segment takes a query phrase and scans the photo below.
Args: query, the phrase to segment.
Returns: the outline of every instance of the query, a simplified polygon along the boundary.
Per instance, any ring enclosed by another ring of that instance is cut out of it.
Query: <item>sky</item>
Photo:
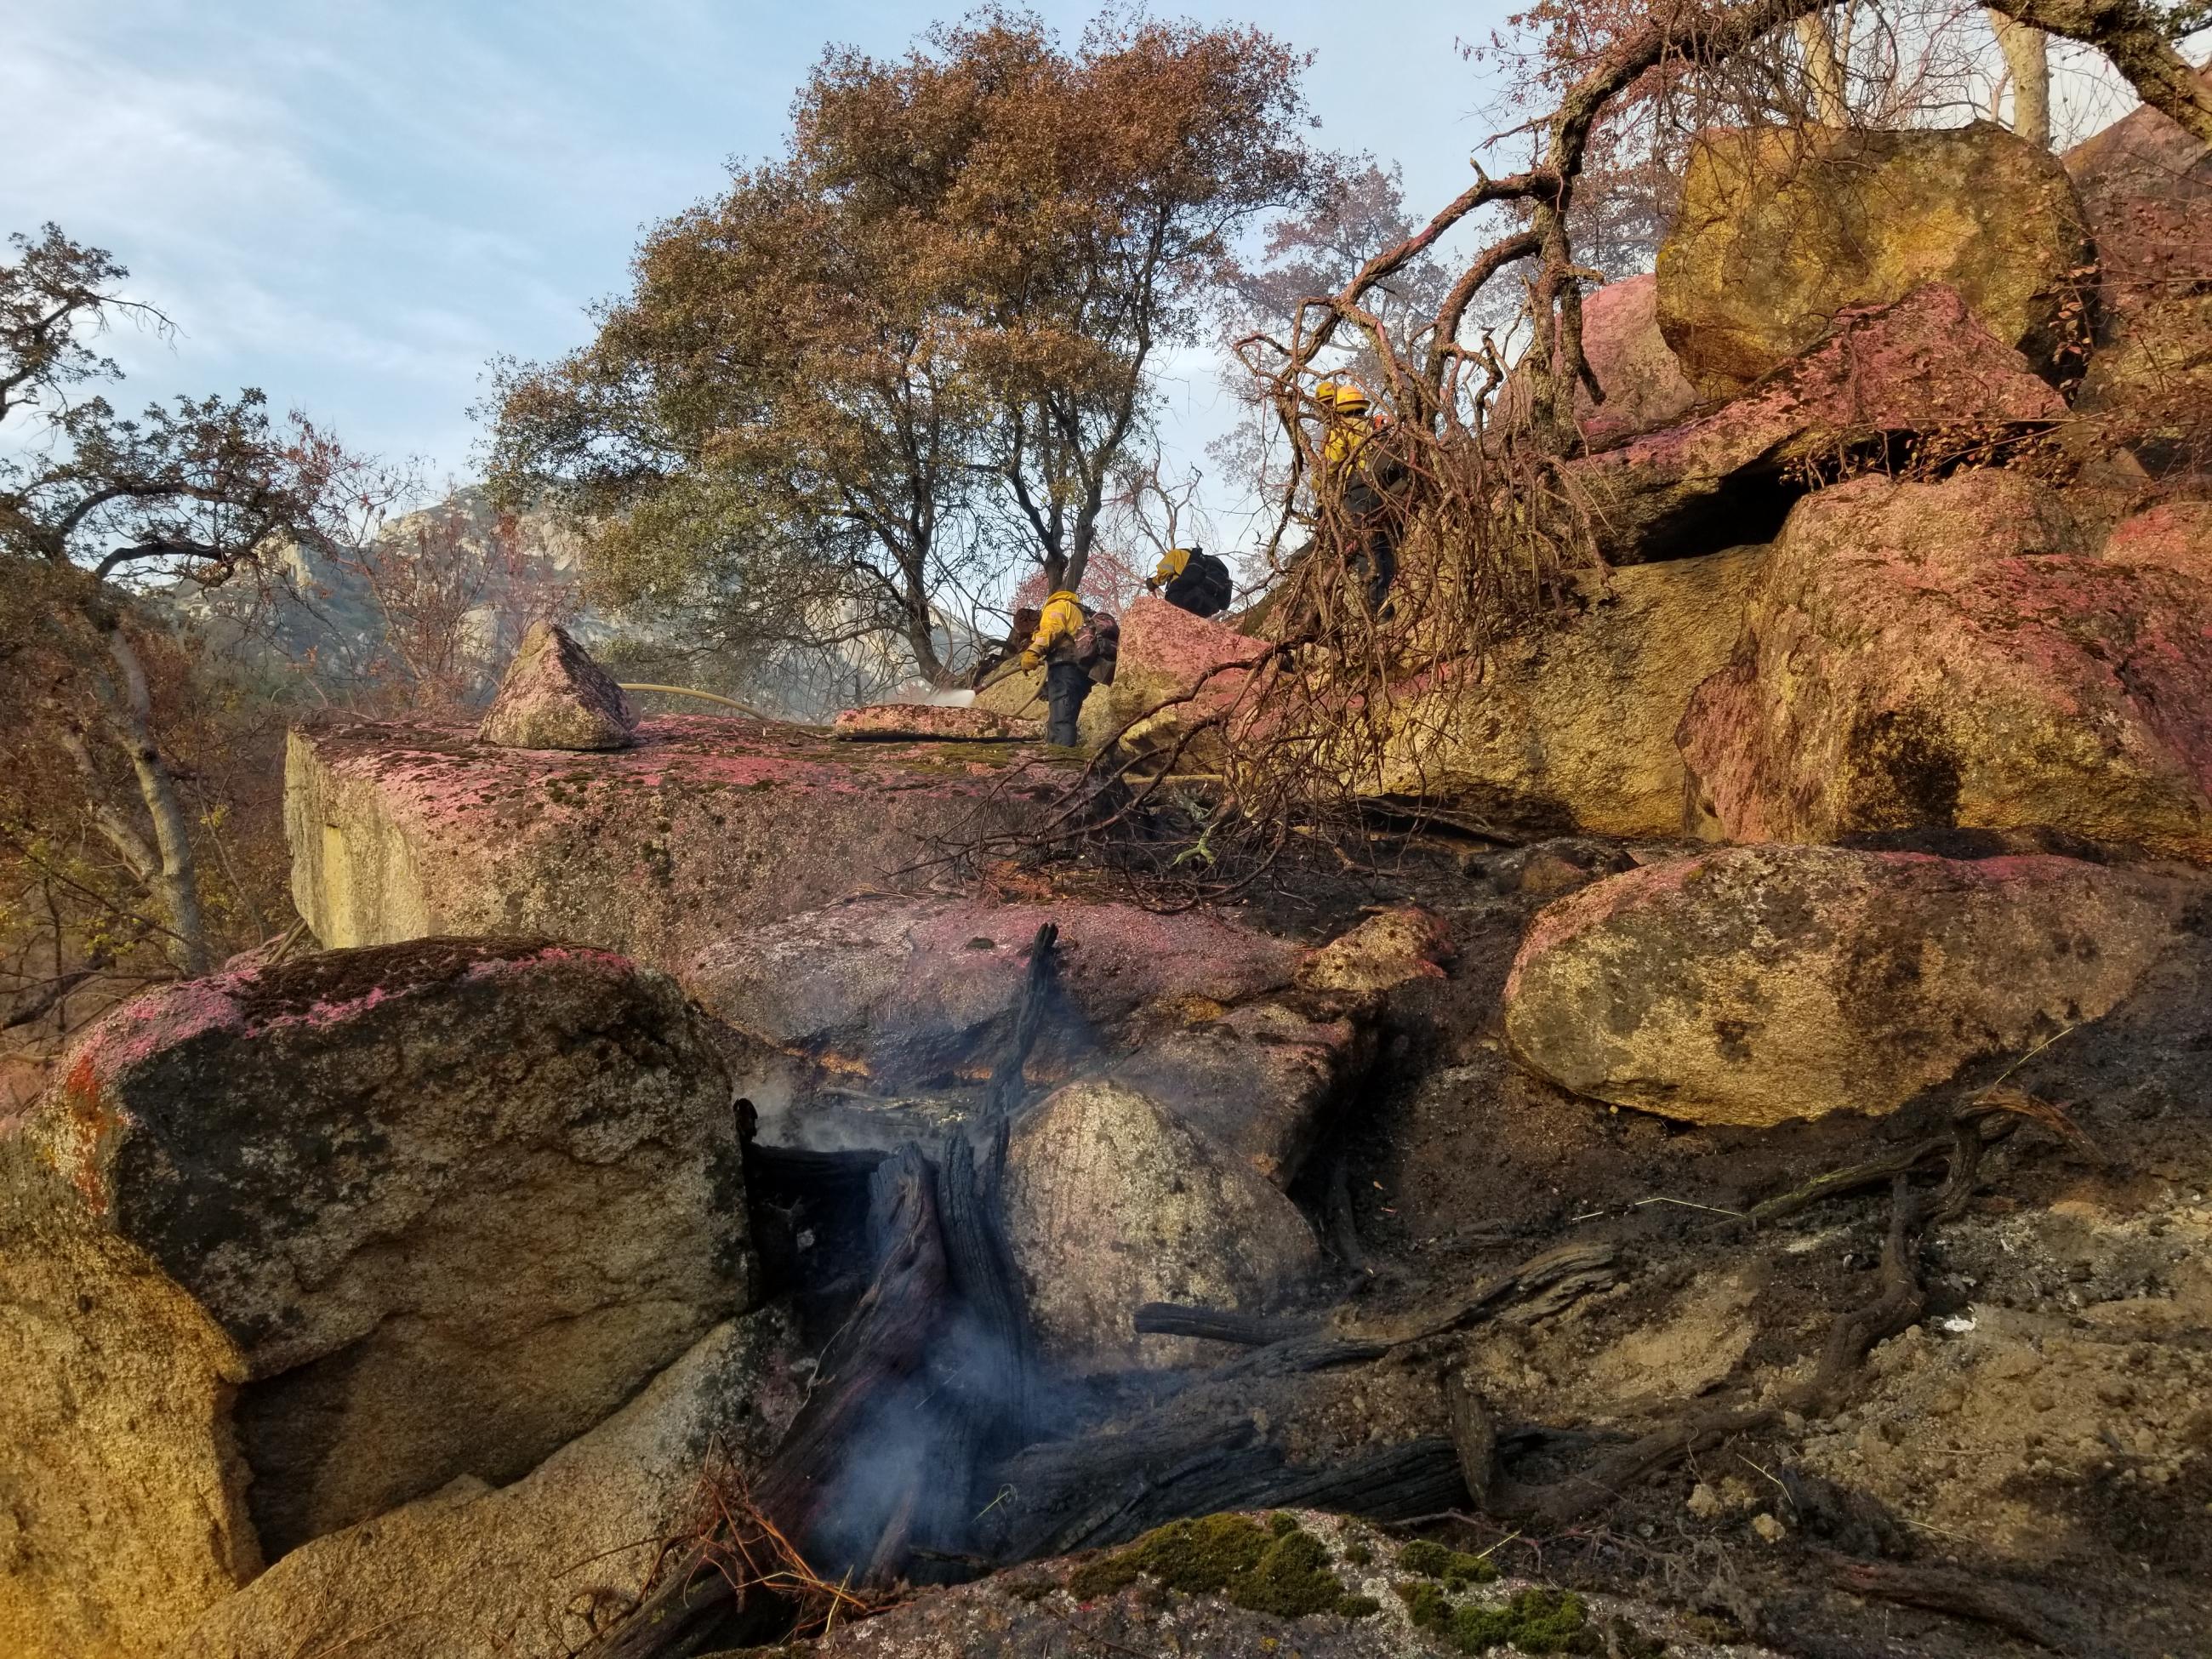
[[[892,55],[945,11],[840,0],[803,5],[647,0],[494,4],[485,0],[0,0],[0,233],[57,221],[71,237],[110,249],[131,270],[129,289],[177,321],[173,341],[121,329],[103,344],[129,371],[131,398],[260,386],[276,408],[301,408],[361,452],[422,458],[433,481],[469,477],[485,363],[497,355],[552,357],[589,339],[586,305],[623,287],[628,259],[645,226],[718,191],[730,161],[764,157],[781,146],[793,92],[827,42]],[[1458,48],[1510,9],[1499,0],[1444,6],[1409,0],[1383,14],[1312,0],[1157,9],[1206,21],[1256,21],[1316,57],[1308,86],[1323,144],[1401,163],[1409,206],[1425,214],[1463,188],[1489,92]],[[1184,357],[1171,366],[1164,433],[1170,454],[1195,459],[1229,413],[1212,359]],[[1038,9],[1073,38],[1096,8],[1054,4]]]

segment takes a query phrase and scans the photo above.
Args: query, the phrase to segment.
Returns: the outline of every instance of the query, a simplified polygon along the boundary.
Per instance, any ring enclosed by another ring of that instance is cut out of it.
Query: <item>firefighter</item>
[[[1084,634],[1088,617],[1073,591],[1053,592],[1042,607],[1038,623],[1019,659],[1024,670],[1035,670],[1041,661],[1045,665],[1048,707],[1047,739],[1051,744],[1071,746],[1077,743],[1079,712],[1093,683],[1089,666],[1079,659],[1079,636]]]
[[[1159,593],[1167,602],[1199,617],[1212,617],[1227,608],[1235,590],[1226,564],[1217,556],[1206,554],[1202,548],[1170,548],[1160,560],[1152,576],[1146,581],[1146,591]]]
[[[1354,380],[1322,380],[1315,391],[1326,412],[1328,428],[1322,451],[1323,484],[1337,492],[1355,539],[1348,562],[1366,576],[1370,610],[1380,612],[1395,577],[1397,535],[1394,506],[1386,493],[1402,477],[1404,469],[1377,441],[1380,429],[1365,389]]]

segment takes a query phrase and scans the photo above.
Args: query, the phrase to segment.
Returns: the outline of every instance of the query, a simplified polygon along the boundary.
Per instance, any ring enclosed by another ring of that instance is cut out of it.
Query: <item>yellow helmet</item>
[[[1355,380],[1324,379],[1316,386],[1315,393],[1316,399],[1346,415],[1355,415],[1364,412],[1370,406],[1370,399],[1364,388]]]

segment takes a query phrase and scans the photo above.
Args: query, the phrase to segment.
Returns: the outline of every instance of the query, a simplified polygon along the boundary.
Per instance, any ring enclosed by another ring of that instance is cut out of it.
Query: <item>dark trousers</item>
[[[1072,746],[1077,743],[1079,712],[1094,684],[1086,670],[1075,663],[1054,660],[1047,662],[1046,688],[1048,712],[1046,739],[1052,744]]]
[[[1370,611],[1379,611],[1395,578],[1396,536],[1389,506],[1381,492],[1362,479],[1346,487],[1342,501],[1357,538],[1348,562],[1356,574],[1364,574],[1367,580],[1367,599]]]

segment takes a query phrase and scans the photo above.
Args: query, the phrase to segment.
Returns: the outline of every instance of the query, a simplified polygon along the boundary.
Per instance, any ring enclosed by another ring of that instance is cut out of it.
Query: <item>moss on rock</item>
[[[1493,1582],[1500,1576],[1498,1567],[1486,1557],[1455,1551],[1431,1540],[1416,1540],[1400,1551],[1395,1564],[1400,1570],[1430,1578],[1443,1580],[1449,1588],[1460,1588]]]
[[[1082,1601],[1115,1593],[1147,1576],[1166,1588],[1190,1594],[1218,1594],[1237,1607],[1288,1619],[1323,1613],[1360,1618],[1379,1610],[1373,1597],[1350,1595],[1333,1570],[1327,1547],[1289,1515],[1276,1514],[1264,1525],[1241,1515],[1221,1515],[1171,1523],[1140,1538],[1127,1548],[1091,1562],[1071,1576],[1067,1589]]]
[[[1573,1594],[1533,1586],[1499,1607],[1472,1605],[1458,1608],[1451,1620],[1451,1637],[1464,1653],[1480,1654],[1508,1645],[1525,1655],[1596,1655],[1607,1651],[1603,1636],[1589,1620],[1583,1602]]]

